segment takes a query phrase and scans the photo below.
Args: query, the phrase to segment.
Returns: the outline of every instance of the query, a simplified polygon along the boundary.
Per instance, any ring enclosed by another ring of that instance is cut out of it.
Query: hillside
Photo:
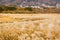
[[[26,5],[29,1],[31,5],[32,2],[32,4],[34,3],[40,4],[41,3],[52,4],[50,5],[55,4],[57,3],[55,2],[60,3],[60,0],[26,0],[28,1],[24,0],[0,0],[0,4],[7,4],[7,5],[11,4],[15,4],[19,5],[24,2],[22,1],[25,1]],[[37,4],[35,4],[35,5],[36,5]]]

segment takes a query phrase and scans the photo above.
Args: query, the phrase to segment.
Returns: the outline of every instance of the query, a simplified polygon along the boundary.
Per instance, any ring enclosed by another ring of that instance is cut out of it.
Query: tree
[[[32,8],[30,7],[25,7],[25,10],[32,11]]]
[[[16,10],[18,8],[9,6],[8,8],[7,6],[7,10],[12,11]]]
[[[0,12],[2,12],[4,10],[1,6],[0,8]]]

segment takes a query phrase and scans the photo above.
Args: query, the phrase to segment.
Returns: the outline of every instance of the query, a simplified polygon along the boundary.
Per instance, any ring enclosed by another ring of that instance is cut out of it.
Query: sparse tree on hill
[[[2,12],[4,10],[1,6],[0,8],[0,12]]]
[[[32,11],[32,8],[30,7],[25,7],[25,10]]]
[[[16,7],[7,7],[7,8],[9,11],[13,11],[17,9]]]

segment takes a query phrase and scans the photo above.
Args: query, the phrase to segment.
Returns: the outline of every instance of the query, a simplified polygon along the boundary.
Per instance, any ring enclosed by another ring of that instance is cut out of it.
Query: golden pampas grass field
[[[60,15],[59,17],[60,14],[0,14],[0,40],[60,40]]]

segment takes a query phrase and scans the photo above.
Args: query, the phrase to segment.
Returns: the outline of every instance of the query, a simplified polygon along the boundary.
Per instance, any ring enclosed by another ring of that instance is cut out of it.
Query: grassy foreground
[[[12,14],[3,14],[5,15],[1,14],[0,15],[0,40],[60,40],[60,18],[59,14],[26,14],[28,15],[24,14],[25,15],[21,14],[22,15],[18,16],[20,14],[15,14],[15,17],[13,16],[14,14],[10,15]],[[8,15],[8,16],[7,17],[7,15]]]

